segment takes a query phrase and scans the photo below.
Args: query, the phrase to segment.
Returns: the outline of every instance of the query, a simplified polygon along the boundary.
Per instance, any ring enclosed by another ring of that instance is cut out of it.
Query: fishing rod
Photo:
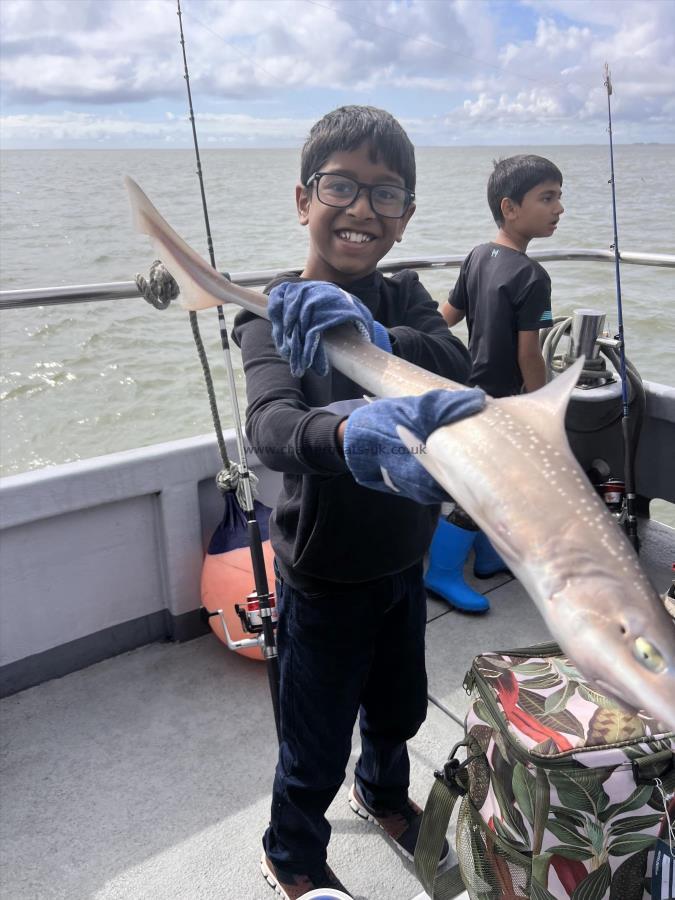
[[[221,342],[227,371],[232,411],[238,451],[239,463],[226,475],[224,489],[236,492],[246,517],[248,542],[250,549],[256,596],[262,626],[263,650],[268,676],[278,739],[280,735],[279,714],[279,677],[277,653],[272,615],[273,611],[267,577],[259,524],[256,518],[250,472],[245,450],[243,429],[237,396],[236,387],[225,318],[222,305],[217,305],[217,311]],[[210,262],[212,267],[217,270],[208,213],[192,99],[180,1],[177,0],[177,11],[189,109],[205,225]]]
[[[626,533],[634,548],[639,552],[639,543],[635,510],[637,500],[634,476],[633,456],[630,435],[631,428],[624,332],[620,272],[620,252],[619,248],[616,203],[612,124],[611,113],[611,96],[613,92],[608,63],[605,63],[605,74],[604,83],[607,93],[608,124],[610,159],[610,180],[612,200],[613,230],[613,242],[617,307],[618,333],[615,338],[618,342],[622,396],[622,430],[624,445],[625,516],[624,525]]]

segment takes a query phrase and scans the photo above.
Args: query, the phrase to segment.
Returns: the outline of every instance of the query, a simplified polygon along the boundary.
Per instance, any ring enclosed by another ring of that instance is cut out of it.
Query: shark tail
[[[212,267],[198,254],[171,228],[136,182],[127,175],[124,182],[129,194],[135,230],[150,237],[155,251],[180,287],[180,302],[184,308],[195,311],[209,308],[232,302],[242,303],[241,294],[253,295],[245,306],[255,306],[257,313],[266,306],[263,296],[234,285]]]

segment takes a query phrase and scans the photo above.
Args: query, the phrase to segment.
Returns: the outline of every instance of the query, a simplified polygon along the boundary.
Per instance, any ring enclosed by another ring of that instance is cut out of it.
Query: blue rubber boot
[[[455,608],[468,612],[484,612],[490,609],[488,600],[465,583],[463,576],[464,564],[478,532],[462,529],[441,517],[434,535],[429,552],[429,566],[425,576],[425,586],[429,592],[445,600]]]
[[[507,565],[494,548],[486,535],[482,532],[478,532],[475,539],[474,544],[475,557],[474,564],[474,576],[480,579],[486,579],[500,573],[511,574]]]

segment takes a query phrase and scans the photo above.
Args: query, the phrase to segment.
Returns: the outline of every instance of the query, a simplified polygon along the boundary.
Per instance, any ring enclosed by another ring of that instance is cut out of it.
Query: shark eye
[[[637,637],[634,642],[633,649],[633,654],[638,661],[649,670],[658,673],[663,671],[666,667],[664,658],[660,651],[647,639],[643,637]]]

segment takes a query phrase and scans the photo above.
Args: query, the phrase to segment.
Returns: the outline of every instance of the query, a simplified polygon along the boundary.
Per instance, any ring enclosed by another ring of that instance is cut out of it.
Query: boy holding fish
[[[309,253],[301,274],[283,274],[268,286],[270,322],[244,311],[237,315],[233,335],[241,349],[247,388],[247,435],[263,464],[284,473],[283,488],[270,522],[270,536],[276,556],[281,739],[273,791],[271,821],[263,839],[262,873],[278,894],[292,900],[315,888],[344,888],[326,863],[331,828],[324,815],[343,782],[356,718],[360,715],[361,750],[348,800],[355,813],[381,827],[401,854],[411,859],[419,830],[422,810],[408,797],[410,767],[406,741],[415,735],[426,717],[427,685],[424,656],[426,604],[422,565],[445,495],[401,441],[395,427],[402,424],[423,441],[433,429],[479,411],[485,403],[482,390],[434,390],[419,397],[365,402],[360,386],[329,365],[322,341],[323,331],[348,322],[381,349],[445,377],[464,383],[471,364],[465,347],[449,331],[434,302],[410,270],[386,279],[375,267],[402,235],[414,211],[415,165],[413,145],[397,121],[383,110],[354,106],[337,109],[315,124],[303,149],[296,198],[299,222],[309,230]]]
[[[550,276],[540,264],[525,254],[531,239],[552,236],[564,209],[561,203],[562,173],[549,159],[530,154],[523,154],[496,161],[487,186],[488,204],[499,230],[494,241],[475,247],[464,260],[457,281],[440,311],[451,328],[466,317],[472,366],[469,384],[478,386],[494,398],[535,391],[546,384],[545,364],[539,344],[539,329],[552,325]],[[456,510],[447,518],[441,518],[430,549],[430,564],[424,580],[429,591],[442,597],[455,607],[467,612],[483,612],[489,610],[489,601],[466,584],[463,577],[464,563],[471,548],[475,551],[474,575],[480,578],[488,578],[507,568],[486,537],[461,510]]]

